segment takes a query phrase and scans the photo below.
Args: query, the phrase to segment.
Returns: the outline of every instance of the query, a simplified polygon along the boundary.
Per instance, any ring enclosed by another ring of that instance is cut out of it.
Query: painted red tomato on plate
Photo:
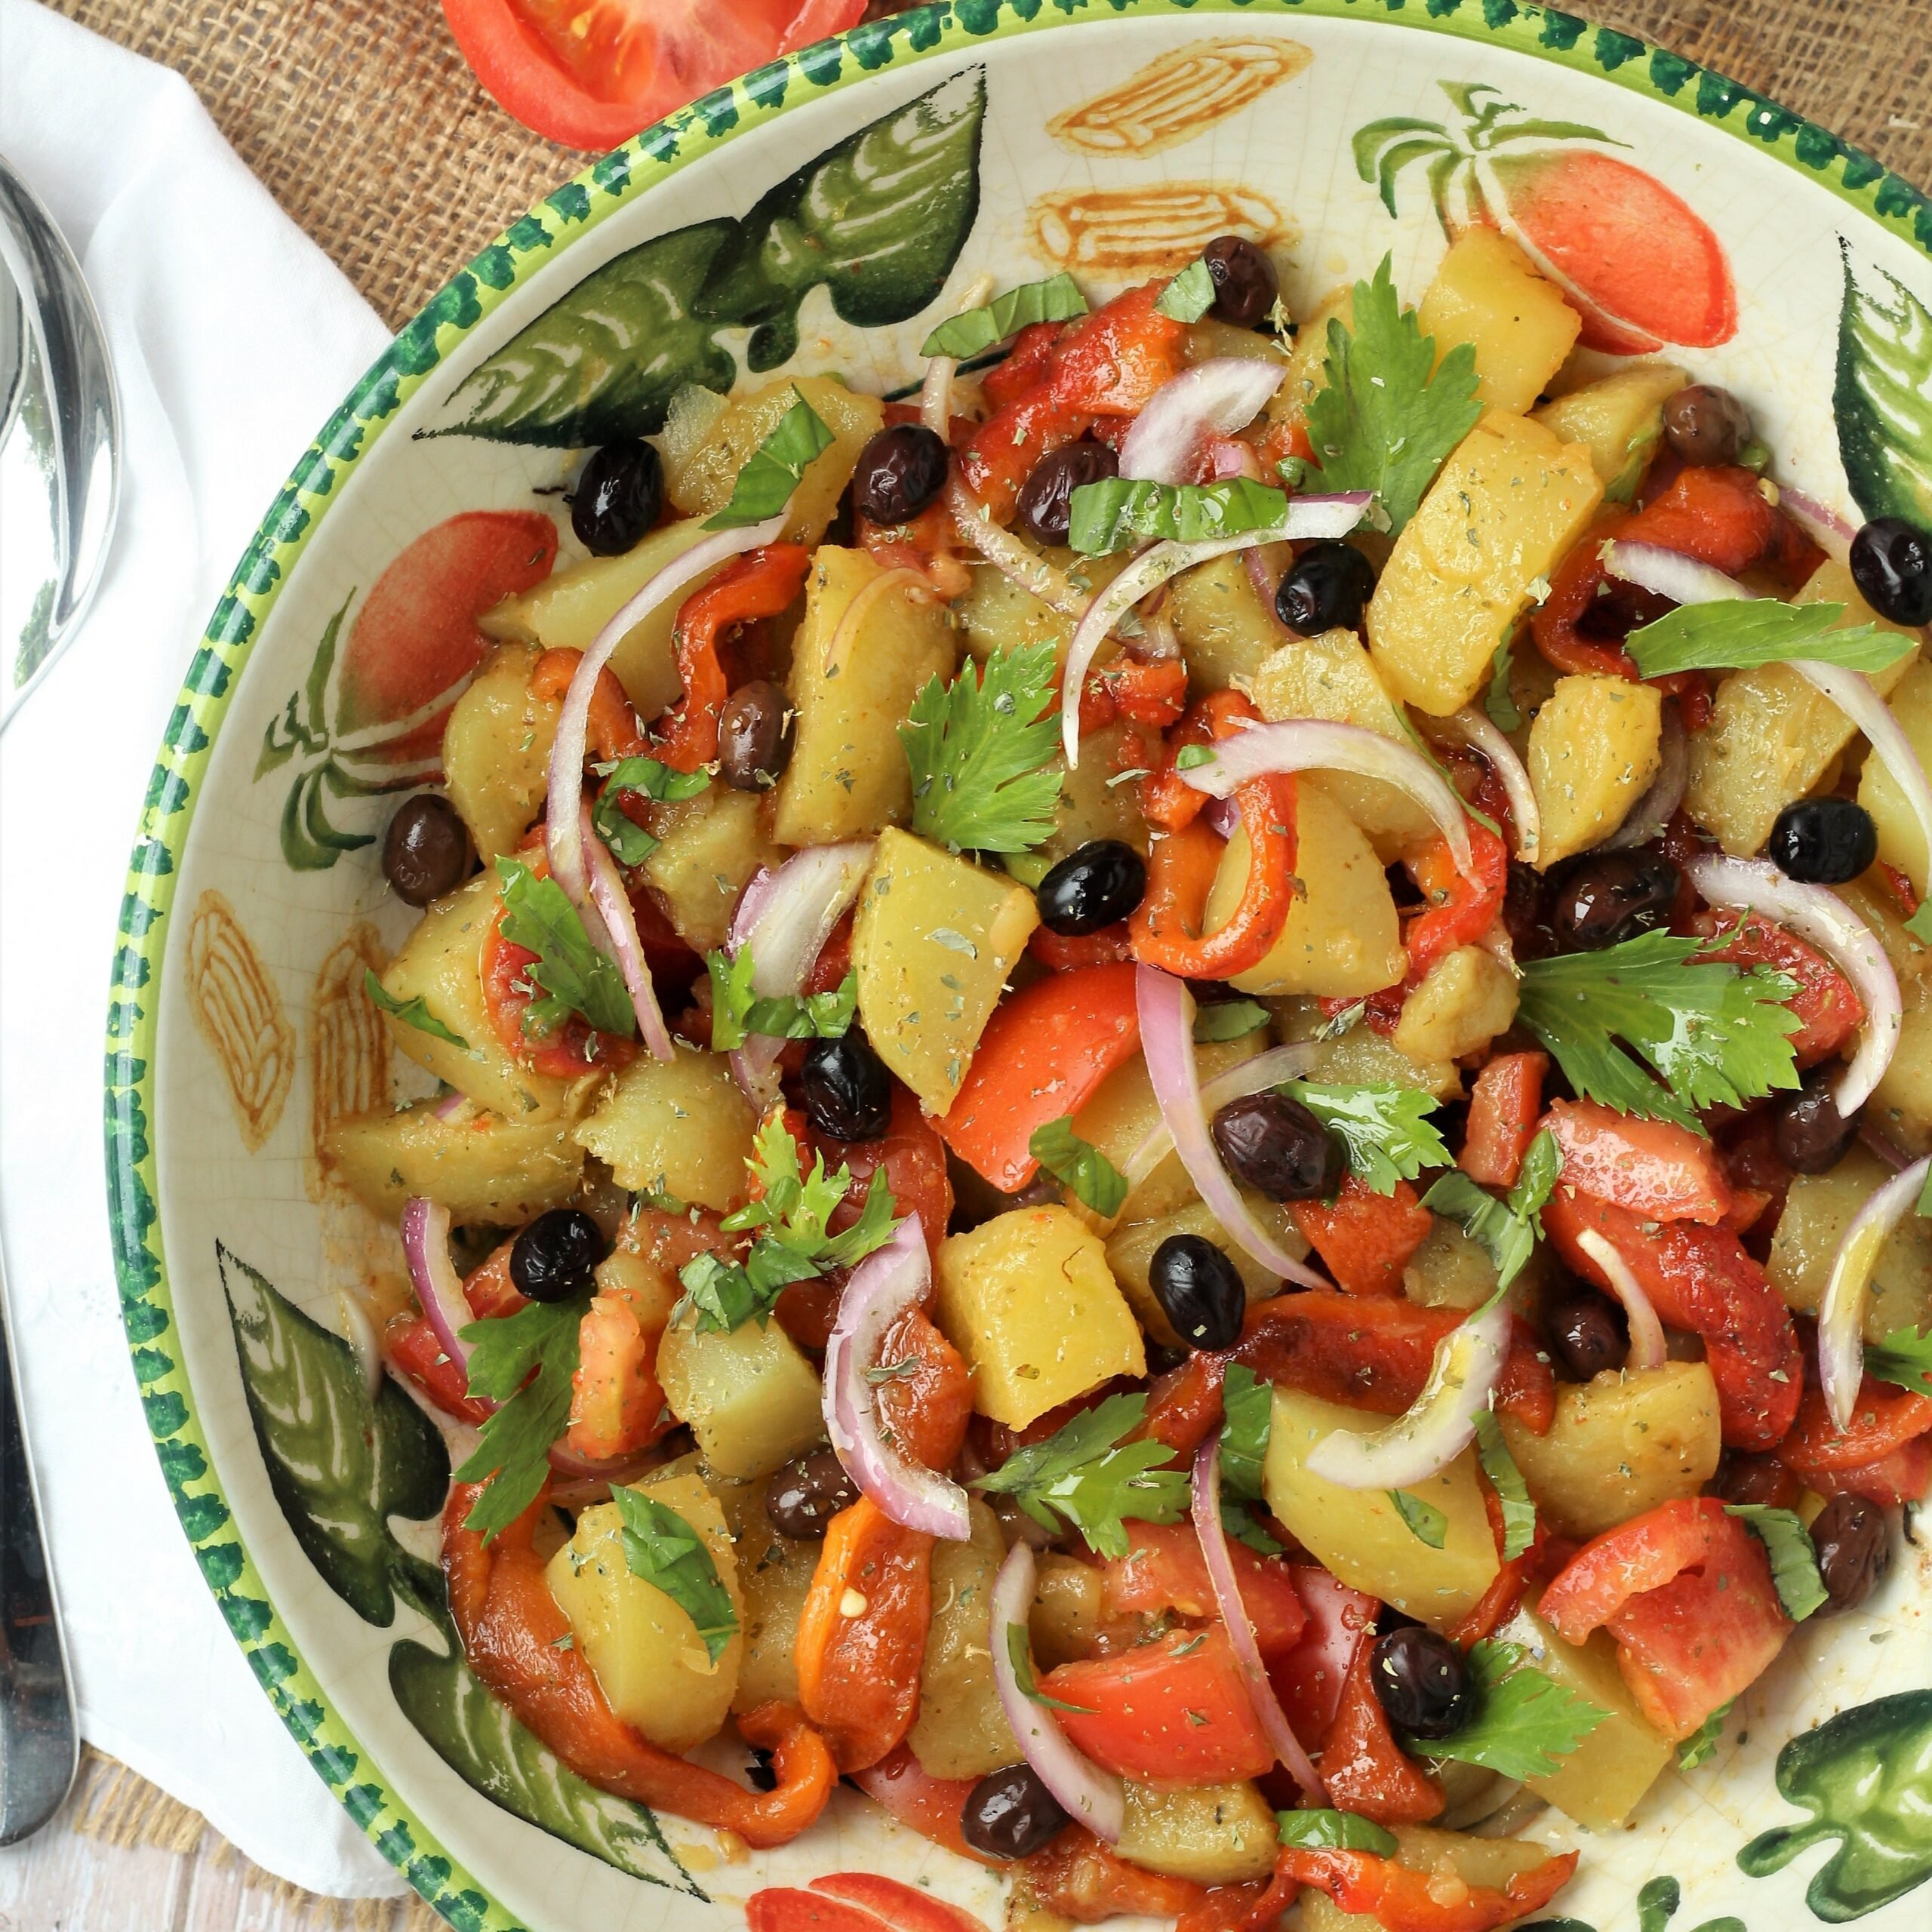
[[[484,88],[511,115],[534,131],[568,146],[598,152],[614,147],[669,112],[755,67],[855,24],[866,9],[863,0],[442,0],[456,42]]]

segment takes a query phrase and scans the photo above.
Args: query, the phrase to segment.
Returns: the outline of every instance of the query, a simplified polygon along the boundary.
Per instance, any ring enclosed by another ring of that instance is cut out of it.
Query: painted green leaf
[[[692,297],[738,223],[722,217],[679,230],[626,251],[592,274],[472,371],[453,394],[452,406],[466,412],[445,432],[559,448],[579,448],[661,430],[672,396],[688,383],[728,392],[737,374],[733,357],[715,340],[715,322],[694,316]]]
[[[760,199],[719,254],[694,306],[712,321],[752,327],[746,358],[754,372],[777,368],[797,351],[798,306],[811,288],[824,283],[840,318],[858,327],[889,326],[912,317],[936,298],[974,222],[979,204],[978,152],[986,95],[983,71],[955,75],[937,88],[845,139]]]
[[[1847,248],[1833,402],[1842,463],[1854,498],[1867,519],[1891,515],[1923,526],[1932,524],[1932,312],[1894,276],[1878,270],[1891,295],[1860,286],[1853,276]]]
[[[443,1504],[450,1479],[448,1454],[436,1427],[387,1379],[372,1411],[350,1347],[288,1301],[257,1272],[217,1243],[217,1262],[226,1295],[249,1411],[275,1497],[298,1541],[328,1583],[367,1621],[381,1628],[393,1622],[396,1594],[433,1614],[441,1601],[441,1578],[432,1567],[402,1551],[387,1526],[390,1515],[419,1519],[435,1515]]]
[[[1875,1911],[1932,1878],[1932,1817],[1928,1817],[1924,1795],[1932,1785],[1932,1690],[1917,1689],[1888,1696],[1838,1714],[1785,1743],[1776,1762],[1777,1787],[1786,1801],[1814,1814],[1808,1822],[1763,1832],[1738,1853],[1738,1866],[1752,1878],[1769,1875],[1821,1841],[1836,1838],[1838,1847],[1810,1880],[1805,1900],[1814,1916],[1830,1924],[1844,1924]]]
[[[486,1689],[458,1655],[440,1656],[418,1642],[396,1644],[390,1654],[389,1679],[393,1694],[405,1714],[438,1755],[472,1788],[520,1818],[638,1878],[705,1900],[707,1896],[681,1865],[648,1808],[604,1792],[568,1769]]]

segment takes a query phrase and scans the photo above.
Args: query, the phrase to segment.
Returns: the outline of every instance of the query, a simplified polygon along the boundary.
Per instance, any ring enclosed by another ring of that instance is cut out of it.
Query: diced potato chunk
[[[1270,424],[1300,421],[1305,417],[1308,405],[1325,384],[1325,366],[1329,349],[1329,322],[1338,318],[1346,329],[1352,328],[1352,283],[1331,290],[1302,321],[1289,356],[1287,373],[1264,411]]]
[[[1615,831],[1654,779],[1660,765],[1661,694],[1654,687],[1608,675],[1583,675],[1561,677],[1530,728],[1527,764],[1539,811],[1542,833],[1535,862],[1540,870],[1600,842]]]
[[[1230,1884],[1265,1878],[1271,1872],[1279,1847],[1275,1813],[1252,1783],[1159,1789],[1129,1781],[1125,1783],[1125,1828],[1115,1849],[1121,1858],[1146,1869],[1208,1886]]]
[[[1115,783],[1121,771],[1146,764],[1147,742],[1126,723],[1117,722],[1083,735],[1080,762],[1075,770],[1068,772],[1057,752],[1062,781],[1052,834],[1029,854],[1009,856],[1008,863],[1017,877],[1026,863],[1038,866],[1039,875],[1085,844],[1100,839],[1117,839],[1146,855],[1149,848],[1149,826],[1140,811],[1134,782]]]
[[[777,1321],[749,1321],[729,1332],[700,1330],[689,1315],[672,1323],[660,1342],[656,1369],[672,1412],[692,1429],[705,1463],[725,1475],[739,1478],[764,1477],[823,1438],[820,1378]]]
[[[1105,1618],[1103,1572],[1097,1565],[1057,1552],[1043,1552],[1038,1561],[1035,1599],[1029,1614],[1029,1634],[1036,1666],[1041,1672],[1056,1668],[1059,1664],[1092,1656]]]
[[[1431,1230],[1402,1272],[1404,1291],[1408,1299],[1425,1306],[1474,1309],[1485,1303],[1497,1288],[1497,1269],[1485,1249],[1467,1235],[1457,1223],[1438,1215],[1434,1220]]]
[[[1405,723],[1367,651],[1352,631],[1339,628],[1281,646],[1262,663],[1250,681],[1251,694],[1265,718],[1271,721],[1304,718],[1354,724],[1406,745]],[[1386,863],[1420,851],[1440,835],[1428,814],[1410,797],[1383,780],[1338,773],[1306,774],[1297,779],[1298,792],[1324,792],[1342,806]]]
[[[1191,690],[1198,692],[1246,685],[1282,645],[1282,629],[1253,588],[1244,554],[1238,552],[1209,561],[1174,579],[1166,608],[1184,648]]]
[[[330,1127],[318,1150],[325,1164],[335,1171],[370,1211],[393,1221],[411,1196],[429,1195],[448,1208],[457,1223],[516,1224],[571,1199],[581,1186],[584,1155],[565,1121],[517,1122],[483,1112],[448,1120],[438,1118],[436,1103],[426,1100],[403,1110],[380,1112],[338,1120]]]
[[[528,641],[544,648],[587,651],[605,625],[650,580],[705,537],[702,521],[694,519],[663,525],[620,556],[587,558],[555,573],[528,591],[503,601],[478,621],[487,635]],[[664,600],[640,619],[617,646],[610,665],[642,717],[654,719],[676,700],[682,688],[672,646],[672,631],[681,602],[708,581],[715,570],[691,580],[681,594]]]
[[[1626,368],[1567,393],[1532,412],[1532,418],[1566,442],[1586,445],[1609,502],[1629,503],[1662,435],[1662,404],[1690,380],[1684,369],[1668,364],[1642,364]]]
[[[795,1656],[798,1628],[817,1567],[820,1545],[781,1537],[772,1527],[764,1506],[765,1481],[762,1479],[732,1478],[707,1470],[706,1475],[731,1527],[737,1557],[744,1645],[732,1709],[743,1713],[771,1701],[797,1703],[799,1696]]]
[[[1422,333],[1434,337],[1438,361],[1463,343],[1474,346],[1479,399],[1487,407],[1519,413],[1527,411],[1567,358],[1581,327],[1581,317],[1516,244],[1493,227],[1477,225],[1454,240],[1418,306]]]
[[[1921,981],[1908,997],[1900,1038],[1892,1060],[1867,1106],[1866,1115],[1896,1145],[1915,1156],[1932,1152],[1932,982]]]
[[[981,1034],[1039,918],[1034,895],[1015,881],[890,827],[880,837],[875,864],[859,898],[851,946],[859,1011],[868,1037],[891,1072],[912,1090],[929,1113],[945,1113],[964,1078]]]
[[[1102,1242],[1069,1210],[1054,1206],[1011,1211],[944,1241],[939,1253],[937,1320],[973,1372],[975,1408],[1008,1427],[1023,1428],[1046,1412],[1117,1376],[1141,1377],[1146,1371],[1141,1331],[1108,1267]]]
[[[1433,1549],[1410,1530],[1386,1492],[1348,1489],[1312,1473],[1305,1460],[1315,1444],[1334,1429],[1367,1434],[1386,1426],[1389,1420],[1277,1386],[1273,1392],[1272,1421],[1263,1481],[1269,1509],[1313,1555],[1343,1583],[1376,1596],[1440,1631],[1454,1624],[1483,1595],[1500,1567],[1470,1449],[1411,1493],[1442,1512],[1447,1521],[1442,1549]]]
[[[386,992],[401,1002],[421,997],[429,1013],[466,1043],[460,1046],[391,1017],[385,1017],[394,1044],[407,1057],[478,1104],[509,1120],[529,1124],[552,1121],[571,1115],[582,1104],[581,1084],[532,1073],[512,1057],[498,1038],[483,994],[480,964],[481,948],[496,916],[500,881],[492,871],[478,875],[456,891],[432,904],[378,977]]]
[[[1774,1232],[1766,1263],[1766,1274],[1795,1312],[1815,1314],[1822,1301],[1841,1237],[1859,1208],[1890,1174],[1874,1155],[1855,1143],[1829,1173],[1798,1176],[1793,1180]],[[1932,1329],[1932,1220],[1909,1214],[1878,1253],[1865,1306],[1863,1333],[1867,1343],[1880,1343],[1896,1328]]]
[[[958,641],[944,608],[902,581],[884,582],[886,571],[864,552],[823,545],[815,553],[807,586],[805,614],[795,637],[787,690],[796,716],[795,744],[789,763],[777,788],[774,832],[786,844],[802,847],[858,838],[907,820],[912,804],[911,771],[897,732],[919,691],[934,677],[949,680],[958,660]],[[842,638],[840,627],[863,595],[869,599]]]
[[[660,842],[644,861],[644,875],[666,901],[676,932],[694,949],[704,952],[722,947],[743,890],[760,867],[777,868],[785,856],[771,837],[759,795],[717,784],[691,799],[654,807],[654,832]]]
[[[1906,930],[1906,916],[1883,874],[1875,866],[1858,878],[1835,889],[1841,899],[1872,933],[1899,979],[1904,997],[1909,1002],[1918,985],[1932,978],[1932,946],[1918,940]]]
[[[1207,1205],[1198,1200],[1164,1217],[1118,1226],[1109,1236],[1106,1251],[1109,1269],[1144,1328],[1154,1339],[1170,1347],[1183,1345],[1151,1288],[1150,1271],[1153,1254],[1163,1241],[1177,1235],[1195,1234],[1220,1248],[1241,1275],[1250,1303],[1278,1293],[1281,1281],[1235,1245]],[[1305,1255],[1308,1247],[1282,1206],[1244,1189],[1243,1197],[1258,1223],[1292,1254]]]
[[[530,673],[539,654],[531,647],[506,644],[493,652],[452,709],[443,737],[442,756],[448,795],[465,823],[486,868],[500,855],[513,851],[546,797],[548,761],[561,707],[560,700],[536,700],[529,689]]]
[[[1604,1832],[1620,1827],[1672,1756],[1672,1746],[1640,1714],[1618,1669],[1616,1646],[1607,1632],[1598,1631],[1580,1648],[1567,1643],[1527,1607],[1497,1634],[1504,1641],[1521,1645],[1528,1652],[1525,1667],[1533,1667],[1609,1714],[1548,1777],[1529,1780],[1529,1789],[1587,1829]]]
[[[918,1714],[906,1741],[923,1770],[935,1779],[975,1779],[1020,1760],[1020,1752],[1001,1706],[993,1674],[989,1635],[992,1586],[1005,1552],[997,1520],[987,1505],[974,1498],[970,1503],[973,1532],[969,1541],[939,1541],[932,1552],[931,1583],[933,1610],[921,1666]]]
[[[1371,1026],[1358,1022],[1337,1038],[1321,1041],[1307,1078],[1336,1084],[1392,1084],[1452,1100],[1462,1094],[1462,1077],[1453,1061],[1447,1058],[1420,1060],[1411,1058]],[[1313,1000],[1295,998],[1272,1001],[1275,1035],[1284,1044],[1312,1040],[1325,1025],[1325,1017]]]
[[[1479,946],[1457,948],[1437,960],[1404,1004],[1390,1042],[1400,1052],[1419,1062],[1451,1060],[1478,1051],[1512,1023],[1518,1000],[1515,977],[1493,954]]]
[[[1685,1361],[1646,1371],[1605,1371],[1584,1386],[1560,1385],[1554,1420],[1548,1433],[1539,1437],[1507,1414],[1499,1417],[1503,1434],[1535,1503],[1555,1530],[1581,1542],[1663,1503],[1696,1494],[1715,1472],[1721,1446],[1716,1392],[1709,1370],[1703,1362]]]
[[[856,393],[830,376],[781,378],[730,401],[714,413],[707,407],[678,411],[676,422],[667,424],[665,445],[667,493],[676,508],[700,520],[715,514],[730,500],[739,471],[801,398],[833,433],[834,442],[809,464],[792,496],[784,540],[811,545],[821,539],[853,475],[860,451],[884,423],[884,405],[875,397]]]
[[[1690,768],[1684,805],[1689,817],[1716,835],[1725,851],[1735,856],[1752,856],[1763,848],[1779,810],[1817,787],[1856,733],[1844,713],[1786,665],[1772,665],[1732,673],[1718,684],[1709,724],[1690,739]],[[1846,564],[1828,558],[1792,600],[1800,605],[1826,601],[1846,606],[1839,628],[1874,623],[1918,641],[1918,634],[1880,620],[1860,596]],[[1881,694],[1890,693],[1915,660],[1909,654],[1897,664],[1871,675]]]
[[[1008,649],[1047,641],[1054,644],[1057,659],[1063,663],[1075,624],[989,563],[973,566],[973,580],[967,595],[953,607],[968,654],[980,662]],[[1048,562],[1066,574],[1075,589],[1091,595],[1112,581],[1132,559],[1128,551],[1104,556],[1086,556],[1063,546],[1048,546],[1039,552]]]
[[[571,1540],[558,1550],[545,1571],[549,1591],[571,1624],[576,1647],[589,1666],[614,1715],[664,1749],[683,1753],[717,1734],[731,1709],[743,1646],[742,1632],[734,1634],[713,1664],[689,1613],[669,1594],[630,1571],[624,1555],[620,1511],[615,1502],[595,1505],[580,1513]],[[723,1512],[705,1483],[696,1475],[660,1471],[634,1487],[678,1514],[701,1538],[742,1621],[737,1558]]]
[[[1545,580],[1582,533],[1601,500],[1603,491],[1584,447],[1563,444],[1546,429],[1521,417],[1490,411],[1451,455],[1396,543],[1367,609],[1367,629],[1374,662],[1393,696],[1434,715],[1448,715],[1469,703],[1487,683],[1496,653]]]
[[[1928,857],[1925,835],[1899,783],[1884,761],[1875,755],[1868,758],[1860,777],[1857,801],[1872,814],[1878,831],[1878,858],[1904,872],[1922,900],[1928,893]],[[1892,691],[1888,703],[1924,768],[1932,771],[1932,664],[1921,663],[1909,669]]]
[[[1361,997],[1400,982],[1407,968],[1398,916],[1383,864],[1342,806],[1312,785],[1297,786],[1294,870],[1304,889],[1295,894],[1283,933],[1258,965],[1233,977],[1232,984],[1242,992],[1277,996],[1292,993],[1332,997]],[[1251,865],[1246,829],[1238,826],[1226,845],[1204,912],[1204,931],[1212,935],[1232,918],[1246,888]]]
[[[672,1060],[662,1063],[642,1053],[621,1072],[597,1109],[576,1130],[578,1144],[610,1167],[619,1186],[635,1192],[669,1195],[683,1202],[722,1211],[742,1204],[747,1195],[746,1163],[752,1153],[756,1115],[731,1078],[726,1058],[678,1044]]]

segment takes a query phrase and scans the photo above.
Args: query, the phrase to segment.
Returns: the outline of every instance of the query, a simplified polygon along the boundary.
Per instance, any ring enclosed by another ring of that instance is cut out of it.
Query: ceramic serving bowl
[[[1180,266],[1217,232],[1242,231],[1276,253],[1294,312],[1388,254],[1412,300],[1459,223],[1498,221],[1568,287],[1600,350],[1669,354],[1746,398],[1781,474],[1847,515],[1932,516],[1932,204],[1833,136],[1692,63],[1562,14],[1491,0],[959,0],[855,30],[710,94],[562,186],[475,259],[408,325],[296,462],[212,617],[160,751],[130,872],[108,1032],[106,1124],[121,1285],[135,1373],[182,1523],[238,1642],[301,1749],[385,1855],[457,1926],[569,1932],[726,1927],[747,1913],[760,1932],[868,1912],[801,1888],[840,1871],[888,1877],[870,1915],[924,1932],[1002,1923],[1001,1883],[839,1792],[820,1826],[779,1852],[728,1860],[704,1831],[600,1794],[562,1770],[453,1657],[437,1601],[435,1522],[450,1466],[441,1438],[393,1388],[370,1411],[343,1331],[346,1284],[401,1276],[401,1250],[317,1159],[318,1134],[337,1115],[386,1103],[399,1070],[361,984],[414,921],[384,889],[374,843],[395,797],[435,769],[442,714],[483,648],[469,614],[574,552],[556,492],[582,446],[657,426],[676,386],[786,368],[889,392],[916,377],[920,340],[982,269],[1012,283],[1066,268],[1100,291]],[[1863,1917],[1892,1932],[1925,1924],[1932,1868],[1932,1568],[1914,1547],[1863,1611],[1804,1625],[1700,1768],[1664,1775],[1626,1832],[1595,1838],[1547,1812],[1529,1832],[1583,1850],[1561,1926],[1762,1932]]]

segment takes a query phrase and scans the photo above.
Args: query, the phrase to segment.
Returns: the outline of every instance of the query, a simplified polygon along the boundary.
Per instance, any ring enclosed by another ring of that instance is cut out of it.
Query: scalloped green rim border
[[[522,1932],[519,1922],[445,1853],[412,1810],[392,1792],[291,1641],[242,1543],[195,1414],[186,1372],[163,1344],[174,1318],[159,1232],[150,1134],[156,1000],[178,852],[189,830],[208,755],[260,626],[340,482],[396,411],[463,337],[565,245],[635,197],[798,100],[817,98],[893,65],[1018,33],[1128,16],[1239,13],[1351,17],[1496,43],[1598,75],[1699,115],[1784,161],[1932,258],[1932,199],[1833,134],[1691,60],[1567,14],[1504,0],[952,0],[861,27],[758,69],[648,129],[554,191],[460,271],[403,330],[325,426],[278,493],[244,554],[192,658],[147,789],[120,919],[106,1031],[106,1126],[109,1209],[119,1291],[134,1374],[170,1494],[205,1577],[272,1704],[349,1814],[417,1890],[463,1932]]]

